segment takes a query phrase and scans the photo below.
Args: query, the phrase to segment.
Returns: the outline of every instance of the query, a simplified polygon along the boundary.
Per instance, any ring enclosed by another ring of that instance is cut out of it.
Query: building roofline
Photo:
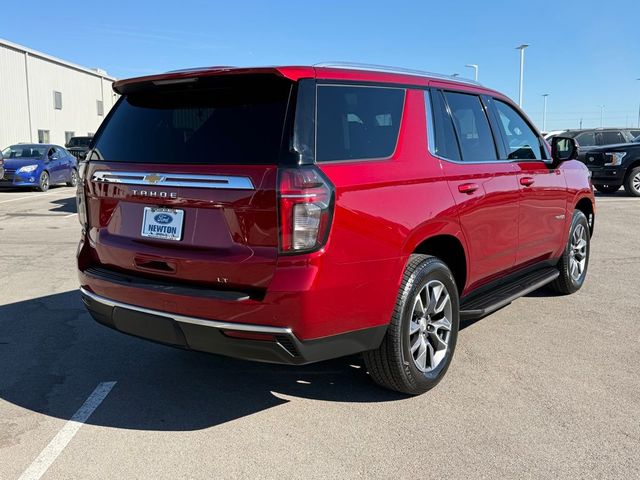
[[[29,54],[31,56],[38,58],[66,67],[100,78],[103,78],[110,81],[115,82],[116,78],[109,75],[105,72],[104,73],[66,61],[56,57],[43,53],[13,42],[0,38],[0,46],[4,46],[10,49]]]

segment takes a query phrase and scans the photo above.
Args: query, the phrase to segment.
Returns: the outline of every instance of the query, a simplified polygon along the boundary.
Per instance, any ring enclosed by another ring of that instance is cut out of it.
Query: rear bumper
[[[382,341],[387,329],[386,325],[354,331],[312,340],[300,341],[289,328],[218,321],[169,313],[123,303],[108,299],[96,294],[85,288],[80,288],[82,299],[93,318],[98,322],[118,331],[157,342],[193,350],[264,362],[290,364],[306,364],[339,357],[377,348]],[[260,337],[263,339],[237,338],[237,334],[247,337]]]

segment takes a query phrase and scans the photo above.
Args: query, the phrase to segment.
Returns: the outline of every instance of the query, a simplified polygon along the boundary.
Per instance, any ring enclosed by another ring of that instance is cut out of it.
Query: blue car
[[[18,144],[9,147],[2,151],[5,172],[0,181],[0,186],[7,187],[34,187],[43,192],[48,190],[50,185],[65,183],[69,186],[76,186],[78,181],[77,159],[66,150],[58,145],[44,144]]]

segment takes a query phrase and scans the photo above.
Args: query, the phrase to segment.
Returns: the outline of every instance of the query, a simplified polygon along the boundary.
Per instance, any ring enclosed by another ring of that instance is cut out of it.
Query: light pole
[[[478,79],[478,72],[479,68],[477,64],[466,64],[465,66],[469,68],[473,68],[474,70],[474,79],[477,83]]]
[[[524,51],[530,44],[522,44],[515,49],[520,50],[520,69],[519,92],[519,101],[518,105],[522,108],[523,102],[523,88],[524,66]]]
[[[547,102],[548,96],[551,94],[546,93],[542,95],[544,100],[543,115],[543,120],[542,131],[546,133],[546,128],[547,108]]]
[[[601,113],[600,111],[601,115],[600,124],[600,128],[603,128],[604,112],[605,105],[600,105]]]

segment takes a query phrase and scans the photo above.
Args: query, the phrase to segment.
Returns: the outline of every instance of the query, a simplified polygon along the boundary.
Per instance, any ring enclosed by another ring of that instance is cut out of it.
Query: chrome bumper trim
[[[167,318],[171,319],[178,322],[192,324],[219,329],[271,334],[280,335],[294,336],[290,328],[265,326],[248,324],[233,323],[210,320],[154,310],[115,301],[98,295],[80,286],[80,290],[82,294],[97,302],[110,307],[118,307]]]

